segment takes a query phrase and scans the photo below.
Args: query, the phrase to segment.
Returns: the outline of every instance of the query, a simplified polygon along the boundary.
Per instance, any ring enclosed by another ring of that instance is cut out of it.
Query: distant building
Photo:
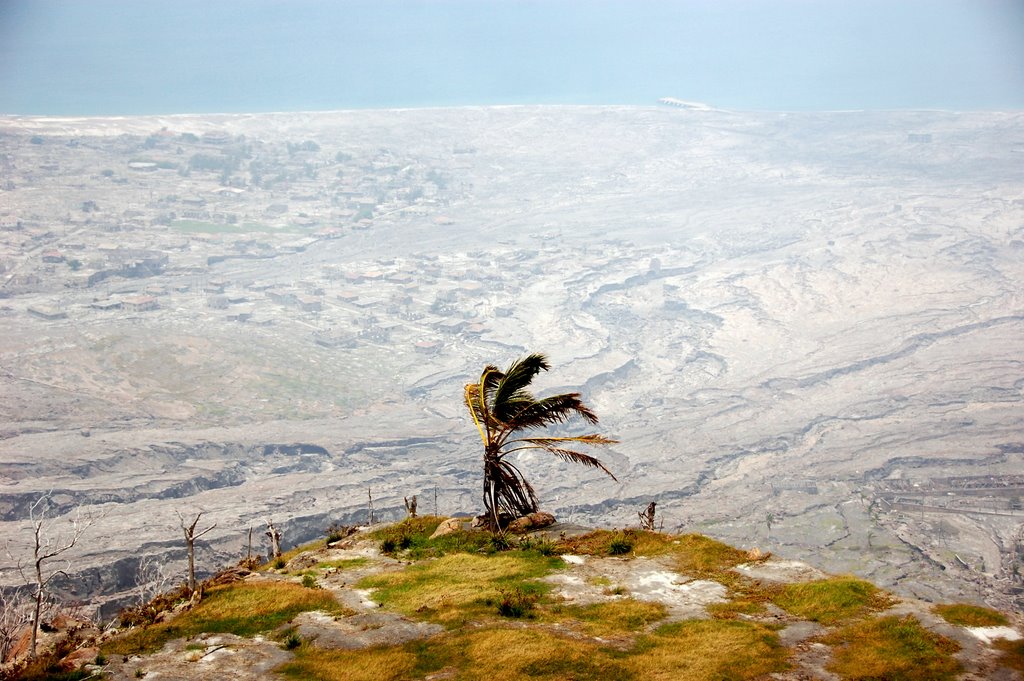
[[[156,297],[144,295],[125,297],[122,301],[122,308],[130,312],[138,312],[155,310],[159,307]]]
[[[91,308],[102,311],[110,311],[120,309],[122,305],[120,301],[112,300],[106,299],[108,300],[99,300],[93,301],[90,305]]]
[[[415,343],[414,347],[416,352],[423,354],[435,354],[440,351],[442,344],[438,341],[432,341],[422,340]]]

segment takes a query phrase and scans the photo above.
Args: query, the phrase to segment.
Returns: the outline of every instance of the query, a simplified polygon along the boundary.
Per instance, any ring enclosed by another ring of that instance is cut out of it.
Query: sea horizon
[[[224,0],[214,3],[186,0],[165,4],[104,0],[10,0],[0,4],[0,114],[38,116],[105,116],[415,109],[478,106],[647,106],[666,96],[739,111],[937,110],[950,111],[1012,111],[1024,109],[1024,7],[1009,0],[980,3],[961,0],[862,0],[856,3],[666,0],[561,0],[506,2],[491,0],[352,0],[336,3],[313,0]]]

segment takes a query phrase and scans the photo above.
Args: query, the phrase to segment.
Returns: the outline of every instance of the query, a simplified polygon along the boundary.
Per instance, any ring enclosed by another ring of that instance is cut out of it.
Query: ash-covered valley
[[[0,437],[0,528],[13,554],[0,561],[2,583],[20,584],[16,560],[27,555],[29,507],[48,491],[52,532],[79,510],[99,517],[76,549],[63,596],[113,604],[135,585],[144,557],[181,569],[185,553],[177,514],[196,514],[218,527],[203,538],[199,560],[206,571],[244,556],[250,526],[259,540],[268,518],[282,530],[286,546],[319,536],[330,523],[364,523],[371,497],[377,519],[401,517],[403,496],[418,495],[421,512],[477,514],[480,504],[480,445],[462,402],[462,387],[488,363],[503,365],[529,351],[545,352],[554,364],[539,391],[579,391],[601,417],[601,430],[621,442],[599,453],[618,480],[542,457],[520,457],[545,507],[563,520],[600,526],[629,526],[652,500],[666,529],[692,531],[864,577],[916,597],[981,600],[1000,608],[1021,608],[1024,552],[1024,370],[1024,114],[920,112],[749,113],[664,107],[493,107],[291,114],[93,118],[0,117]]]

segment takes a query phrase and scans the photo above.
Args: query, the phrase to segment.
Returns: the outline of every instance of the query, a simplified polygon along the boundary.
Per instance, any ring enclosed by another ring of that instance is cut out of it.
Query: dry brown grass
[[[750,561],[746,552],[701,535],[695,534],[687,534],[678,536],[673,543],[677,569],[683,573],[697,576],[710,577],[716,576],[728,569]]]
[[[951,681],[957,677],[961,666],[953,657],[960,647],[953,641],[928,631],[913,616],[874,618],[848,625],[821,639],[834,648],[833,659],[827,668],[849,681],[885,679],[889,681]]]
[[[387,680],[423,678],[433,674],[462,681],[522,681],[533,680],[560,681],[644,681],[648,680],[711,681],[754,679],[787,668],[786,653],[772,630],[757,624],[716,620],[686,622],[663,626],[653,634],[641,636],[630,648],[624,650],[553,631],[547,626],[517,627],[502,625],[468,628],[402,646],[361,651],[319,651],[306,646],[299,650],[294,661],[278,669],[290,678],[320,681],[375,679]]]
[[[542,630],[496,628],[467,634],[456,643],[463,652],[464,659],[457,678],[469,681],[493,681],[496,675],[504,680],[543,679],[554,681],[573,679],[580,681],[634,678],[623,664],[592,643],[564,638]]]
[[[559,540],[556,544],[558,552],[580,555],[606,556],[614,554],[613,547],[617,545],[627,545],[631,548],[622,554],[646,556],[662,555],[673,551],[673,536],[654,532],[631,529],[621,531],[598,530],[585,534]]]
[[[354,651],[322,650],[311,647],[304,647],[297,652],[294,660],[279,667],[275,670],[288,678],[304,681],[394,681],[411,678],[416,662],[416,655],[398,648],[379,648]]]
[[[762,625],[745,622],[722,620],[691,620],[660,627],[656,634],[643,640],[637,649],[637,653],[629,658],[629,667],[639,679],[654,681],[708,681],[753,679],[788,668],[786,649],[781,646],[774,631]]]
[[[1015,641],[1011,641],[1004,639],[1000,639],[993,642],[993,647],[1001,652],[999,663],[1004,666],[1018,671],[1024,674],[1024,639]]]
[[[562,608],[560,614],[573,618],[581,623],[583,631],[592,636],[606,637],[626,633],[639,633],[652,624],[664,619],[667,615],[667,608],[662,604],[635,600],[628,598],[582,606],[568,606]]]
[[[938,604],[931,609],[948,622],[955,625],[969,627],[1005,626],[1010,622],[1005,615],[989,608],[966,604]]]

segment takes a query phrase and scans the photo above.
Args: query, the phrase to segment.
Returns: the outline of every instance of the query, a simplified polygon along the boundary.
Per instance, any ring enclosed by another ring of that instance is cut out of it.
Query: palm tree
[[[526,390],[540,371],[550,369],[545,355],[535,353],[513,362],[504,372],[492,365],[485,366],[478,383],[470,383],[465,386],[464,399],[484,444],[484,524],[494,531],[501,531],[511,520],[538,511],[538,503],[534,489],[507,455],[523,450],[540,449],[568,461],[599,469],[615,479],[614,475],[595,457],[564,447],[568,443],[580,443],[588,445],[606,445],[618,442],[598,434],[559,437],[541,436],[515,436],[553,424],[565,422],[576,415],[595,425],[599,419],[580,399],[580,393],[559,394],[538,399]]]

